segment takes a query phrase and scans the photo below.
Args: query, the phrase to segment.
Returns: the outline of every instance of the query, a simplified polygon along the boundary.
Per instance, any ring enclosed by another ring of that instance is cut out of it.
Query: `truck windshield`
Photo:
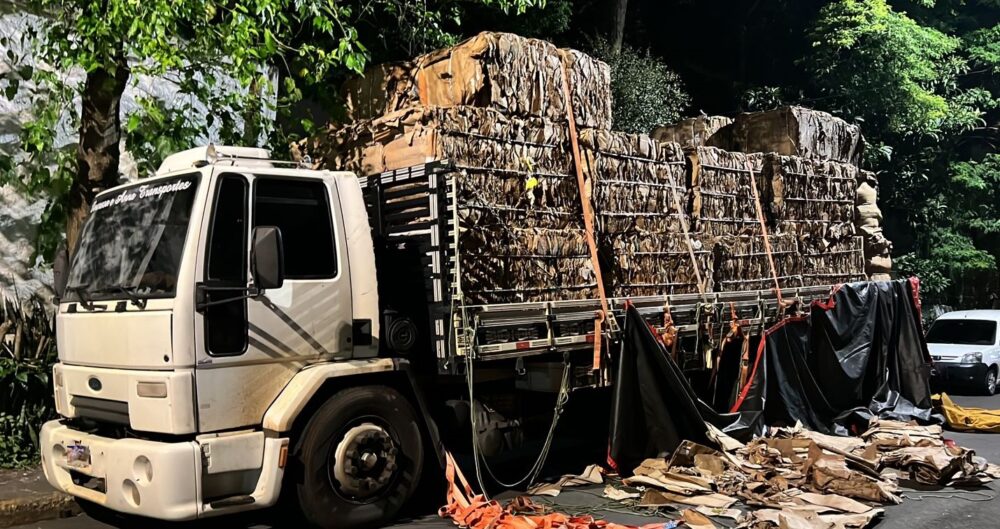
[[[95,201],[82,230],[78,247],[67,282],[66,297],[68,301],[83,301],[130,297],[172,297],[175,293],[177,278],[198,181],[198,173],[153,182],[136,184],[99,196]]]
[[[997,322],[988,320],[938,319],[932,326],[927,335],[927,343],[974,345],[994,345],[996,338]]]

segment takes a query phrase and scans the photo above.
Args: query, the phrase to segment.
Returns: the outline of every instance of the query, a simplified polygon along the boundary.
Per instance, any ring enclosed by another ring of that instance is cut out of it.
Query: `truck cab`
[[[402,361],[378,357],[379,309],[371,233],[359,183],[353,173],[308,170],[296,164],[274,162],[263,149],[208,146],[168,156],[155,176],[97,194],[61,287],[56,322],[59,359],[53,374],[57,419],[45,424],[41,432],[41,456],[46,477],[53,486],[83,500],[117,511],[168,520],[185,520],[274,505],[285,480],[312,525],[370,524],[392,516],[419,481],[424,425],[398,382]],[[368,383],[333,384],[351,377],[364,377]]]

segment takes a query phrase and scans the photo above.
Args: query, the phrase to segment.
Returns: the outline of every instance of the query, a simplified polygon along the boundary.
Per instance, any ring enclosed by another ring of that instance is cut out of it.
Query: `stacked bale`
[[[691,166],[692,216],[698,231],[713,236],[761,233],[750,176],[751,170],[755,173],[759,196],[763,207],[770,195],[764,181],[759,175],[763,161],[763,155],[731,152],[712,147],[698,147],[689,151]]]
[[[412,166],[435,160],[449,160],[456,189],[455,206],[459,220],[460,265],[463,272],[463,291],[470,303],[503,303],[557,299],[584,299],[596,297],[596,282],[585,239],[577,182],[572,173],[572,160],[567,151],[567,129],[542,118],[514,118],[489,108],[464,106],[447,108],[435,107],[410,108],[333,129],[301,146],[310,152],[317,167],[337,167],[368,175]]]
[[[800,242],[799,252],[802,256],[802,270],[803,286],[831,285],[865,280],[864,242],[862,237],[849,237],[833,244],[827,245],[821,242],[804,240]]]
[[[856,164],[861,154],[860,128],[827,113],[795,106],[788,106],[765,112],[746,113],[738,115],[731,124],[722,128],[708,140],[707,145],[729,150],[749,153],[768,152],[817,160],[842,162]]]
[[[798,283],[807,286],[861,280],[878,267],[869,258],[867,267],[864,250],[874,254],[882,251],[874,261],[888,257],[887,243],[876,223],[869,221],[866,230],[879,232],[862,238],[854,237],[858,230],[859,183],[867,178],[855,164],[860,154],[860,129],[826,113],[797,107],[786,107],[766,112],[742,114],[708,139],[707,145],[740,151],[761,158],[758,182],[767,229],[774,239],[786,241],[787,249],[795,240],[799,257],[797,264],[790,259],[776,268],[797,271],[789,274],[779,271],[778,276],[788,275],[790,285],[782,281],[782,286],[795,286],[797,275],[801,277]],[[716,271],[716,284],[723,290],[749,283],[744,277],[728,277],[727,274],[750,269],[727,266],[723,257],[732,254],[732,242],[722,241],[716,258],[722,268]],[[714,215],[705,212],[705,205],[698,203],[698,197],[710,197],[713,190],[706,193],[694,182],[695,215],[704,220],[699,223],[706,231],[719,232],[724,230],[713,225]],[[733,233],[747,233],[749,206],[730,215]],[[746,203],[731,195],[715,199],[723,203]],[[874,199],[863,206],[869,213]],[[748,190],[749,178],[741,183]],[[887,266],[879,271],[889,272]],[[725,220],[714,221],[725,225]]]
[[[334,127],[294,148],[313,157],[316,167],[351,170],[367,176],[435,161],[447,161],[455,191],[450,204],[458,220],[457,264],[461,268],[460,285],[468,303],[478,304],[592,298],[597,296],[596,276],[588,247],[566,116],[572,111],[578,127],[585,187],[582,191],[593,207],[596,237],[607,294],[620,297],[772,288],[774,282],[761,235],[762,228],[770,233],[776,273],[782,287],[853,280],[864,273],[863,251],[878,246],[879,225],[868,217],[858,227],[866,238],[854,237],[856,211],[870,211],[869,190],[858,186],[860,171],[845,162],[858,157],[858,129],[822,113],[794,107],[730,119],[704,116],[657,128],[653,136],[611,132],[610,70],[604,63],[573,50],[561,50],[546,42],[502,33],[483,33],[459,44],[400,63],[371,67],[366,77],[346,83],[344,92],[351,123]],[[404,210],[403,231],[429,220],[430,208],[419,206]],[[764,227],[757,211],[750,175],[755,174]]]
[[[595,297],[595,278],[586,242],[584,230],[576,228],[553,229],[512,227],[505,224],[483,224],[462,230],[459,239],[463,289],[468,301],[474,304],[543,301],[553,299],[590,299]]]
[[[592,198],[599,231],[607,235],[633,231],[673,233],[681,231],[681,216],[686,217],[687,188],[686,181],[685,154],[677,144],[656,142],[647,136],[599,130],[584,130],[579,134],[584,175],[592,185]],[[673,197],[677,198],[683,210],[677,211]]]
[[[684,148],[689,148],[705,146],[708,139],[721,129],[734,121],[730,118],[721,116],[700,116],[684,119],[676,123],[657,126],[651,134],[651,138],[661,141],[678,143]]]
[[[376,65],[367,69],[364,75],[352,78],[343,85],[342,92],[348,116],[353,119],[362,119],[375,117],[405,108],[420,97],[412,74],[413,65],[410,61]]]
[[[537,39],[528,39],[513,34],[483,32],[452,47],[430,52],[392,70],[392,83],[384,83],[390,96],[369,97],[370,104],[348,103],[348,116],[352,119],[366,119],[408,108],[424,106],[454,107],[465,106],[488,107],[512,116],[545,117],[560,123],[564,121],[568,108],[563,79],[563,67],[568,70],[573,108],[578,126],[609,129],[611,125],[610,69],[607,64],[575,50],[557,48],[551,43]],[[365,93],[353,90],[354,85],[379,86],[387,77],[383,67],[376,66],[367,71],[364,78],[372,81],[356,81],[345,91],[364,98]]]
[[[688,245],[688,239],[681,233],[655,233],[632,232],[618,234],[609,239],[613,262],[610,270],[613,293],[615,297],[634,297],[673,294],[699,293],[698,278],[703,282],[705,291],[712,291],[712,270],[714,265],[713,246],[714,242],[700,234],[691,234],[691,249]],[[692,249],[696,257],[693,263],[691,257]]]
[[[690,224],[687,215],[688,192],[684,152],[678,144],[658,142],[647,136],[590,129],[581,132],[580,137],[584,173],[592,187],[592,196],[600,244],[613,259],[607,272],[612,296],[630,297],[678,293],[695,293],[699,291],[699,275],[704,290],[711,291],[711,241],[698,234],[692,234],[692,245],[695,256],[693,263],[683,227]]]
[[[803,239],[822,241],[829,245],[854,235],[854,209],[856,197],[858,168],[852,165],[835,162],[824,162],[789,156],[784,156],[771,153],[764,157],[762,177],[770,188],[771,198],[769,206],[777,231],[791,233]]]
[[[766,290],[774,288],[774,279],[767,256],[767,250],[762,235],[727,235],[719,238],[715,247],[715,283],[717,291],[724,292],[729,291]],[[768,237],[775,268],[775,273],[782,288],[798,287],[803,285],[802,269],[803,265],[797,238],[790,234],[775,234]]]

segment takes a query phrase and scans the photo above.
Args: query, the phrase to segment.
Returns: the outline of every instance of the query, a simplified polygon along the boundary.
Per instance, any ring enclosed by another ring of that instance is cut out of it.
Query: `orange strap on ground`
[[[527,497],[516,498],[505,507],[495,500],[488,500],[482,495],[476,495],[455,462],[451,454],[446,451],[447,504],[438,511],[441,518],[449,518],[459,527],[471,529],[663,529],[663,521],[638,527],[611,523],[588,515],[572,517],[564,513],[552,512],[545,514],[545,506],[533,504]],[[456,483],[456,477],[461,485]]]
[[[775,286],[775,291],[778,303],[779,309],[784,306],[780,284],[769,240],[769,237],[757,186],[753,168],[748,160],[747,167],[749,172],[751,188],[753,194],[758,221],[760,225],[764,243],[766,254],[774,282]]]
[[[563,85],[567,108],[567,118],[573,159],[577,180],[583,215],[587,242],[592,265],[595,275],[602,313],[595,322],[593,370],[598,370],[601,366],[601,346],[602,338],[600,330],[608,315],[608,304],[605,293],[594,232],[594,215],[586,188],[586,182],[584,176],[573,108],[569,74],[567,67],[564,63],[562,67]]]

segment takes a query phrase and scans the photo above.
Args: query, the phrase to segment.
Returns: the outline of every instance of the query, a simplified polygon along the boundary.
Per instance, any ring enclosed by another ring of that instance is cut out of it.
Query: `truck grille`
[[[105,422],[126,425],[130,424],[127,402],[80,396],[75,395],[71,397],[70,405],[76,407],[77,416]]]

